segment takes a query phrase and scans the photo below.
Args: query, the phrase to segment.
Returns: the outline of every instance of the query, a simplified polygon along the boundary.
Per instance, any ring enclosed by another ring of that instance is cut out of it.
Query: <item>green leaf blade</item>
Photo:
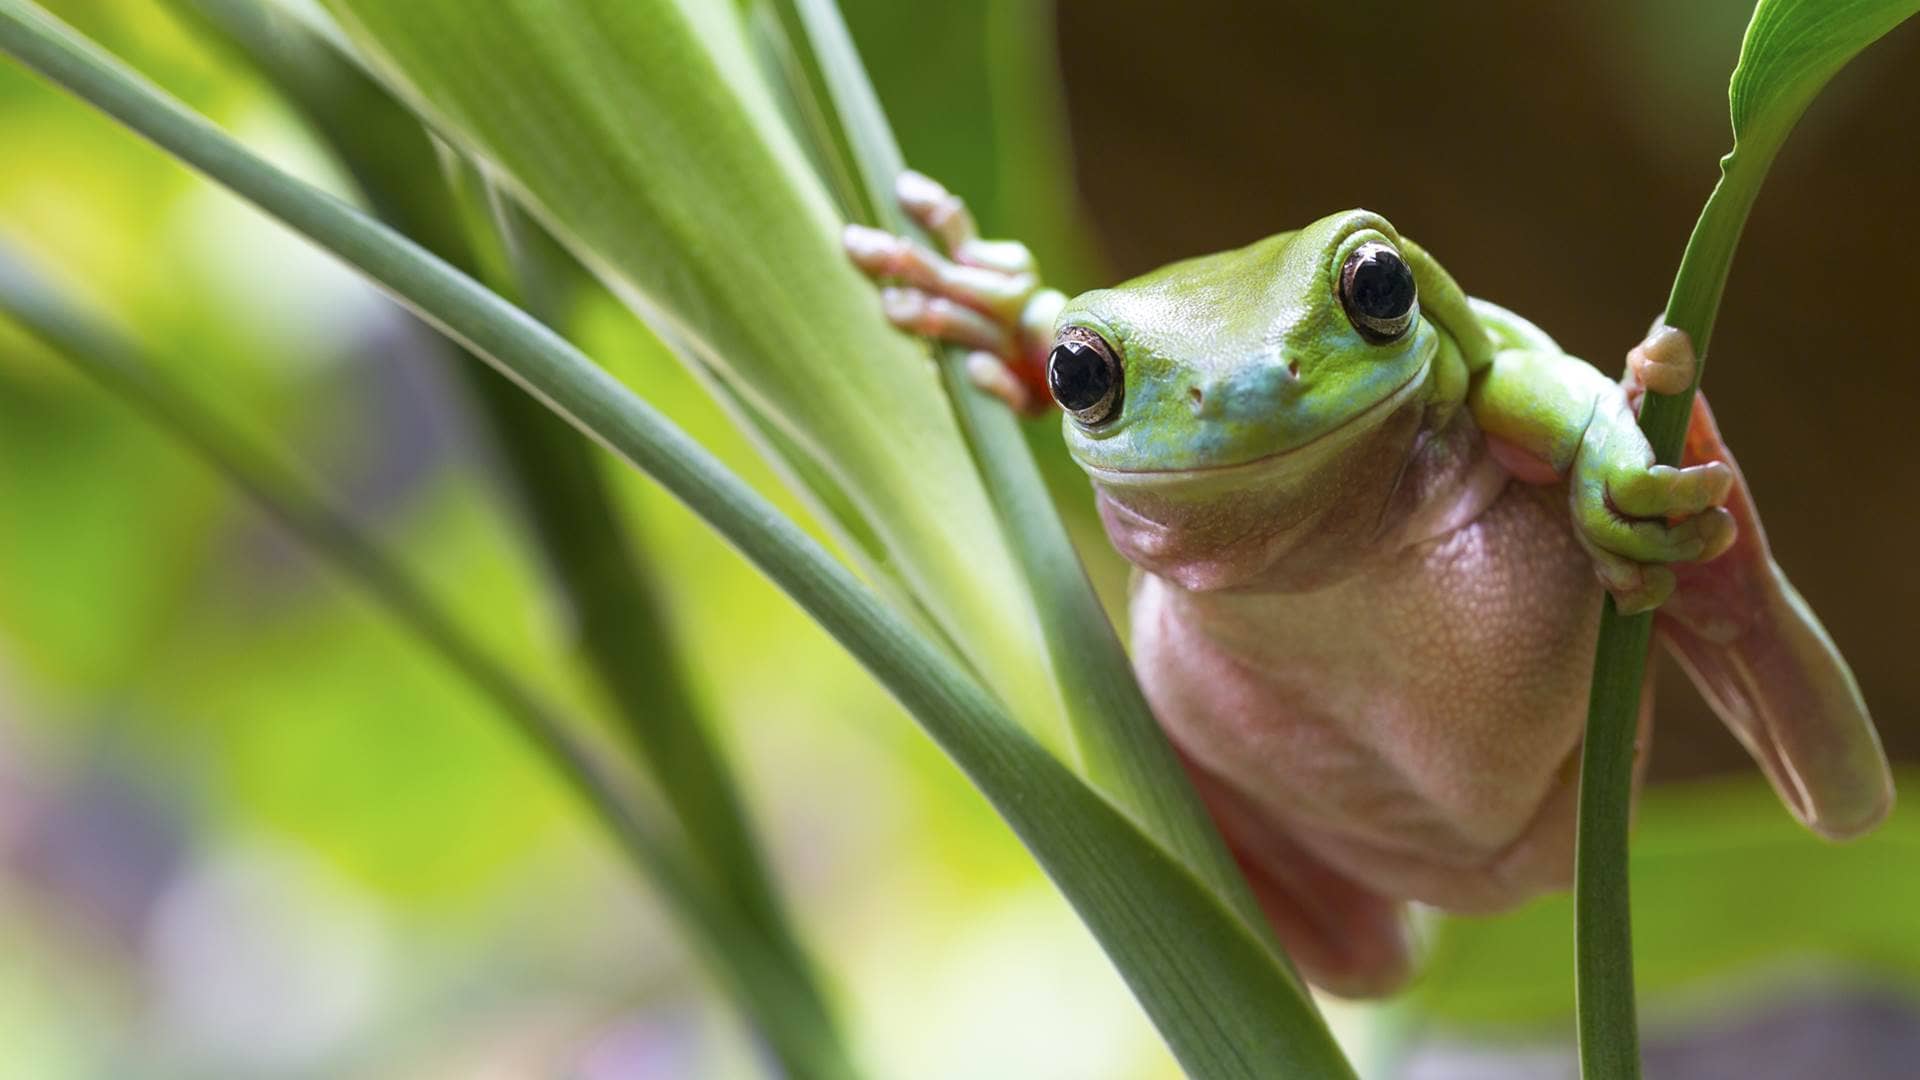
[[[1132,667],[1080,563],[1013,415],[1002,403],[971,385],[964,348],[945,346],[935,350],[947,396],[998,513],[999,522],[1039,609],[1041,633],[1083,771],[1230,904],[1283,962],[1287,962],[1243,874],[1233,860],[1139,688]],[[905,167],[898,145],[833,0],[765,0],[770,19],[776,21],[798,111],[814,121],[815,155],[831,163],[836,195],[854,221],[905,235],[919,234],[893,198],[893,184]],[[1273,1008],[1315,1008],[1302,983],[1291,999],[1273,1003]]]
[[[1762,0],[1753,13],[1730,85],[1731,118],[1737,147],[1739,141],[1777,131],[1781,140],[1828,81],[1858,53],[1920,10],[1918,0]]]
[[[667,0],[507,0],[478,13],[461,0],[330,0],[330,5],[379,70],[444,133],[493,167],[538,218],[621,297],[777,433],[765,442],[805,458],[789,470],[832,487],[828,505],[850,506],[861,520],[836,522],[842,540],[869,534],[864,567],[913,597],[1024,717],[1050,717],[1054,709],[1031,611],[933,373],[912,343],[882,321],[872,289],[838,250],[838,216],[760,81],[738,17],[728,5]]]

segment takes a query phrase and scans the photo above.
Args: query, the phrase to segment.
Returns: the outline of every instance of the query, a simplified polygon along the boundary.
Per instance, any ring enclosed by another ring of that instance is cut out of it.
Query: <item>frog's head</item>
[[[1067,414],[1063,427],[1070,452],[1095,482],[1108,531],[1120,551],[1136,563],[1194,589],[1239,583],[1267,574],[1311,536],[1350,532],[1378,521],[1328,524],[1341,515],[1378,515],[1417,428],[1442,334],[1421,312],[1412,254],[1387,221],[1366,211],[1349,211],[1241,249],[1181,262],[1124,284],[1073,298],[1058,319],[1048,375],[1053,394]]]

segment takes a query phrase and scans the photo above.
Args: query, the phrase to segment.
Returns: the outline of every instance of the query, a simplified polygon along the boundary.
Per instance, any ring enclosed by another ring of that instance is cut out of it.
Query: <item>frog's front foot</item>
[[[1572,470],[1570,492],[1577,536],[1594,561],[1596,573],[1623,613],[1646,611],[1664,602],[1673,592],[1677,578],[1667,564],[1711,560],[1730,548],[1736,536],[1734,520],[1724,507],[1736,477],[1728,465],[1715,461],[1679,468],[1658,464],[1634,417],[1635,407],[1646,390],[1676,394],[1693,385],[1697,363],[1688,337],[1676,328],[1658,326],[1628,355],[1628,377],[1619,399],[1598,402]]]
[[[1060,292],[1042,287],[1031,252],[1019,242],[981,240],[965,203],[931,178],[908,170],[897,181],[896,197],[908,216],[938,239],[942,252],[910,239],[865,226],[847,225],[842,244],[850,259],[868,276],[884,284],[881,303],[888,319],[902,330],[969,349],[968,372],[974,383],[1022,413],[1041,414],[1051,405],[1046,383],[1046,364],[1055,319],[1065,299]]]
[[[1697,359],[1688,334],[1679,328],[1668,326],[1656,320],[1647,337],[1627,354],[1626,388],[1630,399],[1637,409],[1640,398],[1648,391],[1668,395],[1680,394],[1693,386],[1697,373]]]

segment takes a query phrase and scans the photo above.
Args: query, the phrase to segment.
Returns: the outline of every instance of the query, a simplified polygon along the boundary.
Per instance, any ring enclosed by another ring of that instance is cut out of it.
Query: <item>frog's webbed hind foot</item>
[[[843,248],[857,267],[885,287],[882,291],[883,310],[890,321],[902,330],[969,349],[968,372],[974,383],[1022,413],[1037,414],[1050,408],[1045,372],[1054,320],[1066,300],[1059,292],[1042,287],[1033,257],[1023,243],[982,240],[963,201],[927,176],[908,170],[898,180],[895,196],[909,217],[940,241],[940,252],[915,240],[865,226],[849,225],[843,233]]]
[[[1774,562],[1753,499],[1703,397],[1698,397],[1690,420],[1684,462],[1722,462],[1735,480],[1726,506],[1737,525],[1737,537],[1726,553],[1709,562],[1677,565],[1675,594],[1656,616],[1656,632],[1721,719],[1746,746],[1793,815],[1814,832],[1833,840],[1864,834],[1885,817],[1893,802],[1892,778],[1880,741],[1851,671],[1812,611]]]
[[[1893,799],[1891,775],[1876,732],[1852,674],[1813,612],[1774,562],[1752,496],[1715,422],[1704,394],[1695,398],[1682,459],[1683,468],[1720,470],[1726,485],[1717,502],[1729,523],[1725,552],[1714,558],[1659,568],[1671,579],[1671,597],[1656,615],[1656,632],[1710,705],[1750,752],[1790,811],[1811,830],[1833,840],[1862,834],[1883,819]],[[1686,333],[1656,324],[1646,340],[1629,353],[1623,388],[1636,412],[1646,392],[1680,393],[1697,382],[1697,361]]]

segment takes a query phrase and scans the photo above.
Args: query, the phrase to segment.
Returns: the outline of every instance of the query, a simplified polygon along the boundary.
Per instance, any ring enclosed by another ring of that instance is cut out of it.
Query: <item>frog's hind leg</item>
[[[1407,905],[1376,894],[1316,858],[1272,822],[1257,814],[1242,796],[1189,762],[1189,772],[1220,827],[1274,930],[1299,971],[1311,984],[1343,998],[1381,997],[1403,987],[1414,971],[1415,959]]]
[[[1812,830],[1832,840],[1866,833],[1885,816],[1893,800],[1891,775],[1880,742],[1852,674],[1814,614],[1774,562],[1751,494],[1703,396],[1696,397],[1686,441],[1684,465],[1721,461],[1734,471],[1734,487],[1725,505],[1734,517],[1738,535],[1727,552],[1709,561],[1675,564],[1676,592],[1657,614],[1657,633],[1722,720],[1745,745],[1793,814]],[[1672,361],[1630,359],[1628,380],[1658,386],[1658,370]],[[1673,382],[1691,384],[1691,370]],[[1682,342],[1687,363],[1692,351]]]

